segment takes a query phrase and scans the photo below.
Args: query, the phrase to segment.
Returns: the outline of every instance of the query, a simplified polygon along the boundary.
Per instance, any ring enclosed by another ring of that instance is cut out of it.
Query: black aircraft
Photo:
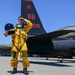
[[[23,17],[28,19],[31,20],[32,24],[33,22],[33,27],[29,32],[28,34],[29,36],[27,41],[28,51],[29,54],[36,54],[45,55],[49,56],[47,55],[54,56],[69,57],[71,57],[75,55],[75,40],[68,39],[60,37],[59,39],[59,36],[70,33],[70,32],[74,32],[75,31],[71,28],[75,28],[73,27],[69,26],[71,27],[66,27],[56,31],[48,33],[44,30],[43,26],[38,15],[34,5],[32,1],[33,0],[21,0],[21,16],[23,16]],[[5,53],[6,53],[4,48],[5,48],[9,49],[6,47],[4,47],[0,45],[0,47],[2,50],[0,53]],[[4,52],[3,51],[4,49]]]
[[[61,56],[66,57],[73,57],[71,56],[75,55],[75,52],[74,54],[75,50],[75,40],[68,39],[64,38],[56,38],[59,36],[69,33],[75,31],[69,28],[64,28],[53,32],[47,33],[46,32],[44,29],[39,17],[36,10],[34,5],[32,1],[33,0],[22,0],[21,9],[21,16],[22,16],[32,21],[33,25],[33,27],[28,34],[29,36],[28,41],[27,39],[28,51],[30,54],[35,54],[46,55],[59,56],[63,57]]]

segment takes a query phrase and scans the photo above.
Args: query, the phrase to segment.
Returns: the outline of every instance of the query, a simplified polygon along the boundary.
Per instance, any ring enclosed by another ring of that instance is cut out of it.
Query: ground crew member
[[[27,47],[26,42],[28,35],[27,34],[32,27],[33,26],[31,22],[32,21],[30,21],[26,19],[21,16],[18,18],[18,23],[15,27],[14,25],[14,29],[12,29],[12,32],[14,32],[12,35],[10,31],[7,31],[3,34],[6,36],[11,35],[12,37],[12,45],[11,50],[12,54],[11,65],[13,68],[12,73],[11,71],[12,74],[17,73],[18,57],[18,53],[20,53],[20,57],[22,58],[23,72],[24,74],[28,74],[27,68],[29,67],[29,61],[27,57]],[[26,24],[27,25],[24,25],[24,21]]]

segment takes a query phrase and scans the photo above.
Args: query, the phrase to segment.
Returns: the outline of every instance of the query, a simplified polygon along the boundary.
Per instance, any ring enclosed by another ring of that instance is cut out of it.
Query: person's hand
[[[28,20],[22,17],[20,17],[19,20],[22,21],[28,21]]]
[[[5,36],[7,37],[8,36],[8,32],[5,32],[4,35]]]
[[[19,19],[24,21],[25,18],[21,17]]]

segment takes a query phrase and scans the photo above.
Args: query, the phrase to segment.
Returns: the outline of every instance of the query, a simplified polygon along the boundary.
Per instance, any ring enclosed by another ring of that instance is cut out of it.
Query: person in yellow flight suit
[[[24,18],[21,16],[18,18],[18,23],[15,27],[14,25],[14,30],[13,28],[10,33],[10,31],[7,31],[3,34],[6,36],[11,35],[12,37],[12,45],[11,50],[12,54],[11,65],[13,68],[13,70],[11,72],[12,74],[17,73],[18,57],[18,53],[20,53],[20,57],[22,58],[23,72],[24,74],[28,74],[27,68],[29,67],[29,61],[27,55],[27,51],[28,51],[26,43],[26,41],[28,37],[27,32],[28,34],[29,30],[33,27],[33,25],[30,20],[28,20]],[[24,21],[26,24],[27,25],[24,25]],[[11,33],[14,32],[13,34]]]

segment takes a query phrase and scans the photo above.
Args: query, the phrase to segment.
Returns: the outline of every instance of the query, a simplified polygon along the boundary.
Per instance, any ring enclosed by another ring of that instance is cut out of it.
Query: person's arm
[[[33,24],[31,23],[32,22],[26,19],[23,20],[25,21],[27,25],[25,30],[27,34],[29,31],[33,26]]]
[[[4,34],[4,36],[8,37],[6,36],[8,36],[8,32],[6,31]]]
[[[10,30],[5,32],[4,35],[5,36],[11,35],[11,34],[15,33],[15,29],[10,29]]]
[[[20,17],[22,18],[18,18],[21,19],[26,22],[27,25],[25,29],[26,33],[28,33],[28,32],[33,26],[33,25],[30,20],[24,19],[26,18]]]

